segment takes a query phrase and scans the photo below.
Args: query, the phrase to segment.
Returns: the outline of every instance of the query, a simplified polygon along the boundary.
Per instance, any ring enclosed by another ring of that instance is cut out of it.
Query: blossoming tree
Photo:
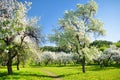
[[[24,3],[20,2],[17,0],[1,0],[0,3],[0,41],[2,46],[6,46],[3,48],[5,49],[1,48],[3,52],[1,53],[5,54],[4,53],[8,56],[6,56],[7,60],[7,64],[8,74],[12,74],[13,73],[12,68],[12,62],[13,58],[17,56],[19,61],[19,55],[20,57],[19,53],[23,46],[23,43],[27,41],[28,42],[35,40],[39,40],[37,39],[39,38],[37,34],[38,34],[37,31],[39,29],[35,28],[35,27],[38,21],[37,19],[27,19],[27,15],[28,11],[30,8],[31,2],[27,2],[25,1]],[[32,38],[34,37],[34,39],[31,39]],[[15,43],[18,42],[19,44]]]
[[[86,48],[88,51],[89,47],[87,46],[89,46],[91,38],[93,35],[97,36],[104,35],[105,31],[103,28],[103,24],[100,20],[95,17],[98,7],[96,2],[93,0],[92,0],[87,3],[83,5],[84,4],[77,4],[77,9],[75,10],[71,10],[65,11],[65,14],[63,18],[59,19],[58,23],[60,27],[59,30],[55,30],[55,34],[54,34],[50,36],[50,40],[56,43],[58,46],[62,46],[66,45],[74,51],[79,54],[80,57],[82,57],[82,69],[83,73],[85,73],[85,69],[86,53]]]

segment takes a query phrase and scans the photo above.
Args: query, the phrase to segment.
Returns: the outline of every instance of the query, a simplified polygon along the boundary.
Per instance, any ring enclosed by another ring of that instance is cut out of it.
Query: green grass
[[[43,68],[46,69],[56,74],[61,78],[63,79],[61,80],[120,80],[120,68],[116,67],[109,67],[101,69],[99,66],[87,66],[87,72],[85,74],[81,72],[81,66],[77,66],[73,67],[72,66],[70,67],[47,67]]]
[[[17,71],[15,67],[13,68],[14,70],[13,69],[14,73],[15,74],[9,75],[7,75],[7,71],[6,68],[2,68],[2,70],[0,67],[0,80],[53,80],[53,78],[52,77],[48,75],[43,72],[42,72],[41,68],[21,68],[18,72],[18,69]]]
[[[29,68],[21,68],[20,72],[19,70],[18,72],[14,66],[13,70],[14,68],[14,74],[12,75],[7,75],[7,71],[5,67],[1,68],[0,69],[0,80],[55,80],[54,77],[51,76],[46,74],[44,71],[45,70],[46,70],[55,74],[60,78],[63,80],[120,80],[120,68],[118,67],[110,67],[102,68],[102,70],[99,66],[95,66],[95,65],[93,66],[88,66],[86,67],[87,71],[85,74],[81,72],[81,66],[74,66],[58,67],[34,67],[36,66]]]

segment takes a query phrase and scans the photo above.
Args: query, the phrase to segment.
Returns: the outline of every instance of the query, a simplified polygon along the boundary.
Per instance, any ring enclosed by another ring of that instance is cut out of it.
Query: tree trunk
[[[7,66],[8,74],[11,75],[13,73],[12,68],[12,62],[11,53],[8,53],[8,59]]]
[[[22,66],[24,69],[25,65],[25,61],[21,62],[24,64]]]
[[[85,56],[83,52],[83,54],[82,65],[82,72],[85,73],[86,72],[85,67]]]
[[[21,56],[17,55],[17,70],[20,70],[19,66],[20,64],[20,57]]]
[[[112,54],[108,57],[108,61],[107,59],[105,66],[106,64],[106,68],[108,66],[111,58],[113,54]]]

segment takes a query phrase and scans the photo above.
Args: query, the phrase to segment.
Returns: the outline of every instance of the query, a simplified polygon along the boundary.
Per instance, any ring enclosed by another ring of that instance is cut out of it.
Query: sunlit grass
[[[79,66],[74,66],[58,67],[40,67],[36,66],[29,68],[21,68],[18,72],[15,67],[13,68],[14,74],[12,75],[7,75],[7,71],[5,67],[0,67],[0,80],[55,80],[55,78],[45,73],[44,70],[51,72],[55,74],[60,78],[63,80],[120,80],[120,68],[118,67],[106,67],[101,69],[99,66],[87,66],[86,68],[87,72],[85,73],[86,74],[82,73],[81,68],[80,64]]]
[[[52,77],[48,75],[41,71],[41,68],[20,68],[22,69],[18,71],[18,70],[15,69],[17,68],[12,68],[15,70],[13,70],[14,72],[15,73],[11,75],[7,75],[7,72],[6,68],[2,68],[1,70],[0,68],[0,80],[55,80],[53,79],[52,78]]]
[[[44,68],[52,72],[53,72],[58,75],[58,76],[62,78],[62,80],[120,80],[120,68],[116,67],[118,68],[113,67],[109,67],[101,69],[99,66],[87,66],[87,72],[85,74],[81,72],[81,66],[77,66],[73,67],[46,67]]]

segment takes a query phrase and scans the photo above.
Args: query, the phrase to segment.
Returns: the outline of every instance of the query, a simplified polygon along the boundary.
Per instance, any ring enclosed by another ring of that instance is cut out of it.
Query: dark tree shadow
[[[9,75],[5,72],[1,72],[3,73],[0,73],[0,77],[3,77]]]
[[[105,67],[107,66],[100,67],[100,65],[96,65],[98,66],[93,66],[90,68],[88,68],[88,71],[100,71],[113,69],[120,69],[120,65],[112,65]]]
[[[67,74],[63,75],[53,76],[38,74],[33,74],[35,73],[31,74],[33,73],[24,73],[26,74],[22,73],[24,74],[20,73],[13,73],[12,76],[12,78],[17,80],[18,78],[19,80],[21,76],[27,76],[25,77],[29,76],[33,77],[31,76],[36,77],[41,78],[39,77],[51,78],[55,79],[56,78],[63,78],[63,77],[77,74],[81,74],[79,73]],[[5,73],[0,73],[0,78],[1,76],[3,80],[8,79],[10,78],[6,76],[10,76],[6,73],[8,72],[3,72]]]

